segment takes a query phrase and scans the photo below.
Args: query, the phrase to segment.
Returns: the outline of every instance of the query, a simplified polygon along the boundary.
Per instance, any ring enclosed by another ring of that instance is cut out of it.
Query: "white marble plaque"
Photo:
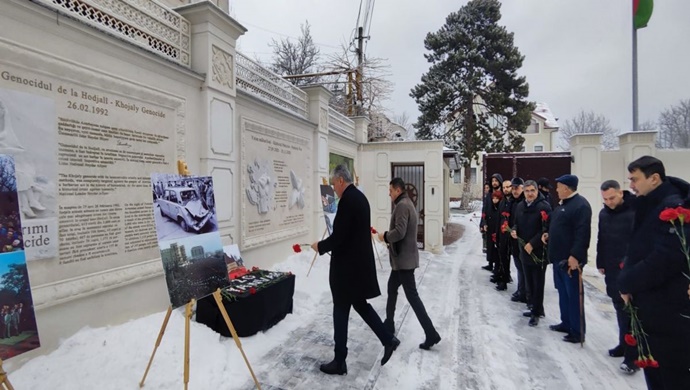
[[[312,177],[310,140],[243,118],[242,123],[242,190],[241,198],[242,212],[242,228],[241,235],[243,248],[250,248],[290,237],[301,235],[308,232],[307,214]]]

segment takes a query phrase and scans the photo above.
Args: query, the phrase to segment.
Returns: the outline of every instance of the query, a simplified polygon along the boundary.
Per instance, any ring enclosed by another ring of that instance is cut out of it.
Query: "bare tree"
[[[570,138],[577,134],[602,133],[602,146],[604,150],[609,150],[617,148],[618,144],[618,131],[611,126],[609,121],[605,116],[597,114],[592,111],[586,112],[582,109],[574,118],[566,120],[565,124],[560,128],[558,132],[561,138],[557,146],[562,150],[570,150]]]
[[[406,140],[415,140],[415,132],[409,116],[405,110],[402,113],[394,116],[394,122],[405,128],[406,132]]]
[[[677,106],[672,106],[668,109],[663,111],[660,115],[658,121],[659,133],[657,137],[657,147],[664,148],[690,148],[690,99],[686,100],[681,100]]]
[[[372,112],[382,114],[386,112],[384,104],[390,98],[394,85],[390,80],[390,66],[385,58],[371,57],[365,55],[363,61],[361,69],[362,73],[362,106],[356,111],[361,115],[369,117]],[[331,101],[331,105],[343,114],[350,115],[356,115],[348,109],[357,96],[356,73],[358,68],[356,52],[352,50],[350,46],[343,45],[340,53],[332,55],[328,58],[326,66],[330,70],[340,73],[330,77],[331,92],[335,93]]]
[[[277,41],[274,38],[269,45],[273,50],[272,64],[270,65],[270,69],[282,76],[291,75],[307,74],[320,72],[322,68],[319,63],[320,55],[320,50],[314,42],[310,33],[310,26],[307,20],[300,27],[301,31],[301,35],[295,43],[288,38]],[[292,79],[289,81],[298,86],[313,84],[319,82],[319,76]]]

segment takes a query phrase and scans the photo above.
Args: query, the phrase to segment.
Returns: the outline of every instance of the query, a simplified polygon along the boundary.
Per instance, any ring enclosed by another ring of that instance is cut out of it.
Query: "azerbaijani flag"
[[[646,27],[648,22],[651,17],[653,9],[653,0],[633,0],[633,8],[634,28],[638,29]]]

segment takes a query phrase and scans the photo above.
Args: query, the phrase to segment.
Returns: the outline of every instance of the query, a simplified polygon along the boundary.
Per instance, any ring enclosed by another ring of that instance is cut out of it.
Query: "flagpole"
[[[639,131],[639,122],[638,99],[638,73],[637,50],[637,30],[635,26],[634,17],[630,19],[632,19],[632,65],[633,91],[633,110],[632,108],[633,116],[633,131]]]

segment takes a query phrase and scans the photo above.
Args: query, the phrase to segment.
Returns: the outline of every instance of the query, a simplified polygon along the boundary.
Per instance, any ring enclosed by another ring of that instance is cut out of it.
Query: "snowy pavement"
[[[609,299],[601,289],[601,278],[589,269],[586,288],[587,341],[583,347],[561,341],[562,334],[550,331],[547,326],[558,322],[558,303],[550,269],[547,273],[545,305],[546,316],[535,329],[527,326],[528,318],[522,316],[525,305],[508,300],[515,287],[512,283],[507,291],[498,293],[488,281],[490,274],[480,268],[485,262],[481,249],[481,235],[467,216],[453,215],[453,222],[466,225],[464,236],[436,256],[424,251],[416,274],[420,295],[443,340],[429,351],[420,350],[417,345],[424,340],[424,333],[400,290],[396,315],[396,331],[402,343],[385,367],[379,366],[384,347],[353,310],[349,328],[348,376],[328,376],[319,372],[319,364],[333,358],[331,299],[327,281],[329,256],[319,257],[308,279],[306,275],[313,253],[305,252],[291,256],[273,269],[297,274],[293,313],[267,332],[240,340],[263,389],[502,389],[645,389],[642,373],[628,376],[617,370],[622,358],[610,358],[607,353],[617,342],[615,315]],[[117,326],[82,330],[65,341],[51,354],[33,359],[18,370],[10,370],[10,379],[16,389],[136,389],[145,369],[164,317],[161,312]],[[252,389],[253,383],[242,358],[232,339],[222,337],[203,325],[192,322],[190,389]],[[180,310],[175,310],[146,381],[145,389],[183,388],[184,321]],[[385,286],[390,269],[385,248],[378,246],[383,266],[377,273],[383,295],[370,301],[381,317],[385,312]]]

